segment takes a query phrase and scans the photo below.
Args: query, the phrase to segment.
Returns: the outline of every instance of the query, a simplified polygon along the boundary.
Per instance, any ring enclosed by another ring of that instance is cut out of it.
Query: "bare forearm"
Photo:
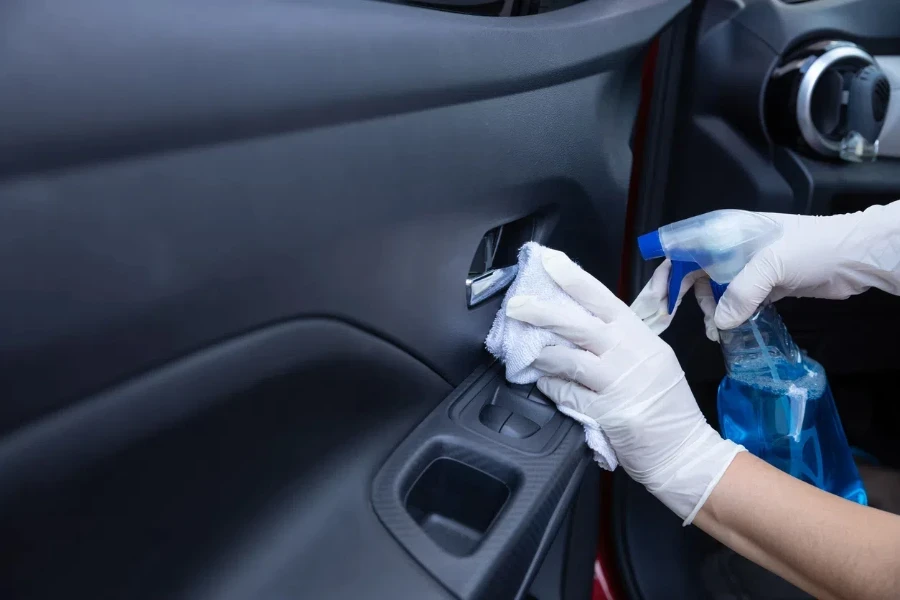
[[[737,455],[693,523],[737,552],[781,576],[819,598],[862,600],[896,598],[900,595],[900,517],[856,504],[814,488],[778,470],[748,453]]]

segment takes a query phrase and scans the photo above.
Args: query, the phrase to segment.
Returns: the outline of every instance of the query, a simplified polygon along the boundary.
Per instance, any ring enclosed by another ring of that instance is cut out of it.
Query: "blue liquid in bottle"
[[[783,471],[817,487],[863,505],[867,504],[867,496],[843,430],[823,368],[799,350],[773,307],[768,305],[761,308],[752,319],[734,330],[720,331],[720,338],[728,372],[718,389],[718,411],[723,435],[746,448],[750,452]]]

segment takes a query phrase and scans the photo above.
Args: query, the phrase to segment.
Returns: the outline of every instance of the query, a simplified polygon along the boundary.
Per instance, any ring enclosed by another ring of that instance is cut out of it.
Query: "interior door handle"
[[[517,275],[518,268],[517,264],[512,266],[504,267],[490,270],[473,278],[467,278],[466,283],[467,303],[470,308],[497,294],[510,285]]]

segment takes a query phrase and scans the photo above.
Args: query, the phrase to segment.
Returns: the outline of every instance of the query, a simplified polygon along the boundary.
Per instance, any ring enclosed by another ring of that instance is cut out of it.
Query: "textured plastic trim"
[[[576,491],[585,467],[591,460],[581,429],[568,420],[563,423],[555,446],[545,455],[532,455],[487,438],[461,426],[450,417],[450,407],[456,403],[464,404],[502,374],[498,364],[476,381],[464,384],[432,412],[400,445],[376,476],[372,490],[373,505],[380,520],[408,552],[452,592],[461,598],[511,598],[527,588],[529,578],[536,573],[535,563],[541,557]],[[450,457],[491,475],[507,483],[513,491],[510,498],[476,550],[468,556],[455,556],[442,549],[424,532],[406,510],[404,500],[410,484],[430,462],[439,457]]]

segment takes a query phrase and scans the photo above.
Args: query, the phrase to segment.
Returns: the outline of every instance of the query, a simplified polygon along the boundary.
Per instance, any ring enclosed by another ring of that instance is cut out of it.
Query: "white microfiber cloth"
[[[530,366],[545,346],[562,346],[577,348],[574,344],[552,332],[506,317],[506,306],[509,298],[519,295],[534,296],[540,300],[568,307],[573,310],[591,314],[563,291],[544,270],[542,263],[544,247],[534,242],[529,242],[520,249],[518,256],[518,274],[506,294],[486,340],[486,346],[489,352],[505,364],[507,380],[515,384],[527,384],[536,382],[544,373]],[[594,421],[582,415],[563,411],[585,425],[587,443],[595,451],[595,458],[602,468],[613,471],[619,462],[606,436]]]

